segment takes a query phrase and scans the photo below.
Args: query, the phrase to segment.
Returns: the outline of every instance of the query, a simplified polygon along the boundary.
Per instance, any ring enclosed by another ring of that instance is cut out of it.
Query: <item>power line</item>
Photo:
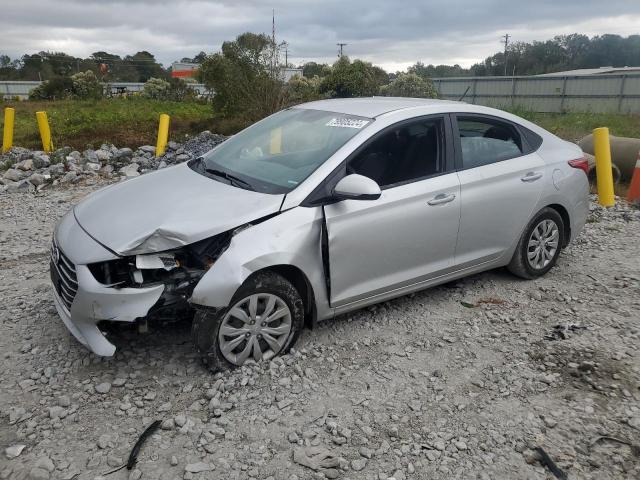
[[[501,43],[504,43],[504,76],[507,76],[507,52],[508,44],[510,36],[507,32],[505,35],[500,38],[502,38]]]
[[[346,43],[338,43],[336,44],[339,48],[339,52],[338,56],[339,58],[343,56],[343,47],[349,45]]]

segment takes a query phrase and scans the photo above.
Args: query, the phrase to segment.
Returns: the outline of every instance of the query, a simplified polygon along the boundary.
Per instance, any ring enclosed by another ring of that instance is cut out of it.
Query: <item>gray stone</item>
[[[51,477],[48,471],[44,469],[35,467],[30,470],[29,474],[29,478],[32,480],[47,480]]]
[[[120,159],[127,158],[131,158],[133,154],[133,150],[131,148],[125,147],[117,150],[117,152],[115,156],[115,158]]]
[[[54,164],[49,167],[49,172],[53,175],[60,176],[58,175],[63,175],[65,172],[65,168],[63,164],[59,163],[60,164]]]
[[[110,436],[106,434],[103,434],[99,436],[97,443],[98,448],[103,449],[109,448]]]
[[[186,424],[187,420],[186,416],[182,414],[179,414],[175,416],[174,421],[177,426],[180,427],[184,426]]]
[[[22,180],[17,182],[11,182],[6,185],[6,190],[9,192],[26,192],[34,190],[36,188],[27,180]]]
[[[97,172],[101,169],[101,165],[100,163],[88,162],[85,165],[85,169],[89,171]]]
[[[70,171],[65,174],[60,181],[62,183],[73,183],[78,180],[78,176],[77,176],[76,172]]]
[[[49,407],[49,418],[54,419],[58,419],[63,417],[65,412],[65,411],[62,407],[58,406],[52,406],[54,407]]]
[[[100,160],[97,155],[95,150],[91,149],[88,149],[83,152],[83,156],[87,162],[96,163],[100,163]]]
[[[367,459],[371,459],[373,455],[373,450],[370,449],[364,446],[362,446],[361,448],[360,446],[359,452],[361,456],[367,458]]]
[[[214,465],[202,462],[197,462],[195,463],[187,464],[185,467],[185,471],[191,473],[199,473],[203,472],[212,471],[216,468]]]
[[[351,460],[351,468],[355,471],[357,472],[362,470],[366,467],[367,461],[366,459],[362,458],[362,459]]]
[[[26,446],[27,445],[21,444],[16,444],[11,446],[10,446],[5,449],[5,454],[8,459],[12,459],[18,457],[22,452]]]
[[[139,176],[140,174],[138,171],[139,165],[136,163],[132,163],[122,168],[119,171],[127,178]]]
[[[95,152],[95,156],[98,161],[103,162],[107,162],[112,159],[112,154],[108,151],[101,149],[96,151]]]
[[[45,456],[43,456],[38,459],[35,465],[36,468],[41,468],[49,472],[53,472],[55,470],[55,466],[53,462],[49,457]]]
[[[107,382],[103,382],[95,386],[95,389],[97,393],[104,394],[108,393],[111,389],[111,384]]]
[[[4,173],[3,178],[9,180],[16,182],[17,182],[23,178],[24,174],[20,171],[16,169],[10,168]]]
[[[21,170],[25,171],[29,171],[33,170],[34,166],[33,161],[32,159],[27,159],[22,161],[15,165],[15,167]]]
[[[33,173],[28,179],[28,181],[32,184],[36,186],[43,185],[45,182],[45,176],[41,174],[37,173]]]

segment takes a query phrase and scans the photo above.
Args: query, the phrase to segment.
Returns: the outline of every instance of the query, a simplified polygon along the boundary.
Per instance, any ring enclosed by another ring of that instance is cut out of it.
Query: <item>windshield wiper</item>
[[[238,186],[242,186],[248,190],[255,191],[255,188],[249,183],[244,180],[229,173],[221,170],[209,168],[205,168],[206,172],[223,178],[227,180],[232,184],[234,183]]]

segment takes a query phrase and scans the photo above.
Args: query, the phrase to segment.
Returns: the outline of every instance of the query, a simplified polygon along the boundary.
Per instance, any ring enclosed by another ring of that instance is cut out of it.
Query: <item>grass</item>
[[[97,148],[103,143],[112,143],[119,147],[127,146],[133,148],[146,144],[155,145],[159,114],[164,113],[171,115],[170,139],[179,141],[189,134],[194,134],[209,128],[213,111],[209,104],[194,102],[176,102],[152,100],[135,97],[84,101],[73,100],[51,101],[34,101],[0,102],[0,111],[9,106],[17,110],[13,145],[31,148],[41,148],[39,133],[35,117],[36,111],[46,111],[48,116],[55,148],[67,145],[77,149],[83,149],[90,145]],[[0,115],[0,131],[3,127],[4,115]]]
[[[88,145],[96,147],[105,142],[112,143],[120,147],[127,146],[133,148],[145,144],[155,144],[159,113],[168,113],[171,117],[170,139],[180,141],[188,134],[194,134],[206,129],[225,134],[232,133],[245,126],[234,119],[214,118],[211,106],[205,103],[158,101],[135,97],[85,101],[72,100],[54,101],[40,101],[0,102],[0,107],[13,106],[16,110],[16,124],[13,145],[31,148],[42,148],[35,119],[35,111],[47,111],[55,147],[67,145],[81,150]],[[596,127],[607,126],[612,134],[619,136],[640,137],[640,114],[568,113],[538,113],[517,109],[511,112],[535,123],[569,141],[576,141],[588,134]],[[0,114],[0,131],[3,126],[4,117]]]
[[[592,113],[539,113],[520,110],[512,110],[513,113],[534,123],[562,138],[574,142],[591,133],[594,128],[601,127],[608,127],[612,135],[619,136],[640,138],[640,115],[636,114]]]

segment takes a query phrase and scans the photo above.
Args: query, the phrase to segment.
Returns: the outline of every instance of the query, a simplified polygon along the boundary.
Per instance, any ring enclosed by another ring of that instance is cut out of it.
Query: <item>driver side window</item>
[[[347,164],[347,174],[359,174],[370,178],[377,182],[381,188],[387,188],[443,173],[445,169],[444,142],[444,120],[440,118],[428,118],[405,123],[388,129],[376,137],[357,155],[349,160]]]

